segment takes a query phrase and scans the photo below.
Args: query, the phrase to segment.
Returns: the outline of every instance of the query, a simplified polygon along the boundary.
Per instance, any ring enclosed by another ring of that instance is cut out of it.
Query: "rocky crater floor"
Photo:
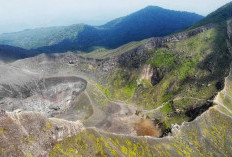
[[[79,95],[86,89],[87,83],[85,80],[77,77],[47,77],[49,78],[44,78],[32,80],[23,84],[11,84],[13,85],[5,84],[0,84],[0,93],[1,97],[0,102],[1,108],[7,111],[35,111],[43,113],[49,117],[53,117],[58,114],[61,114],[71,107],[77,100]]]

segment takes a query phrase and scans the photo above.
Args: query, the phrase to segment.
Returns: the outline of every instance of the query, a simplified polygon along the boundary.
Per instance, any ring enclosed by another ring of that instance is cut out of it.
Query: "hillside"
[[[134,157],[149,157],[158,156],[163,157],[204,156],[231,156],[232,152],[232,67],[232,17],[213,24],[209,23],[199,27],[163,37],[154,37],[135,42],[131,42],[111,50],[101,48],[87,54],[77,54],[72,52],[49,54],[41,54],[37,56],[16,61],[12,63],[0,65],[0,156],[6,157],[11,156],[46,156],[55,157],[59,156]],[[115,27],[123,18],[107,24],[107,27]]]
[[[39,28],[41,29],[27,30],[21,32],[9,33],[0,35],[0,44],[15,46],[27,49],[35,49],[42,52],[64,52],[70,50],[74,51],[77,50],[83,50],[87,51],[94,47],[99,46],[109,48],[115,48],[123,44],[133,41],[137,41],[145,39],[151,37],[164,36],[186,28],[191,25],[197,22],[204,17],[196,14],[186,12],[182,12],[164,9],[159,7],[150,6],[130,15],[114,20],[104,25],[100,26],[92,26],[81,24],[63,27]]]
[[[203,19],[197,23],[195,24],[191,27],[190,26],[190,30],[191,28],[195,28],[201,26],[211,23],[219,23],[227,20],[231,18],[232,14],[232,2],[230,2],[226,4],[215,11],[211,13]]]
[[[18,59],[22,59],[30,57],[35,56],[37,53],[17,47],[10,46],[6,45],[0,45],[0,61],[8,62],[17,60]]]

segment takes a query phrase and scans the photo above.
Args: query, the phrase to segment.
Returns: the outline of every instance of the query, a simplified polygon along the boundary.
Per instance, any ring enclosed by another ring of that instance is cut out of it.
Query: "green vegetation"
[[[43,132],[47,132],[46,131],[51,129],[52,127],[52,123],[51,122],[47,122],[46,126],[43,128]]]
[[[169,102],[165,104],[161,109],[161,111],[163,115],[167,115],[169,113],[173,111],[173,107],[171,102]]]
[[[46,126],[46,129],[51,129],[52,127],[51,122],[48,122]]]
[[[106,157],[108,153],[116,157],[118,156],[117,152],[115,151],[103,137],[99,137],[92,133],[91,133],[84,131],[78,135],[77,136],[68,138],[57,144],[55,146],[48,156],[52,157],[56,157],[57,155],[62,156],[68,156],[72,157],[87,156]]]
[[[68,138],[63,141],[56,144],[52,151],[51,151],[49,155],[50,157],[54,157],[58,155],[61,156],[87,156],[105,157],[109,156],[118,157],[122,156],[121,154],[132,157],[136,157],[139,156],[143,157],[148,156],[152,156],[152,151],[148,144],[144,141],[139,141],[133,142],[129,139],[121,139],[117,137],[99,137],[96,132],[93,132],[93,130],[87,130],[78,135],[74,137]]]
[[[179,80],[184,80],[189,76],[193,76],[195,72],[195,67],[197,63],[192,60],[187,60],[181,64],[177,69],[175,72],[178,77]]]
[[[149,80],[143,79],[139,82],[139,83],[143,85],[145,88],[152,87],[152,86],[151,82],[147,81]]]
[[[89,58],[101,59],[105,58],[110,57],[118,56],[124,53],[132,50],[137,48],[143,44],[148,40],[146,39],[144,40],[135,42],[131,42],[121,46],[120,47],[115,49],[109,50],[105,48],[99,47],[101,48],[97,48],[89,53],[84,53],[80,54],[81,56]]]
[[[109,90],[102,85],[98,83],[96,84],[98,88],[98,89],[102,91],[107,98],[110,98],[111,96],[111,94]]]
[[[3,128],[0,127],[0,132],[4,134],[7,133],[7,130]]]
[[[138,75],[132,73],[134,72],[128,72],[124,71],[121,69],[117,69],[114,73],[109,75],[109,80],[110,84],[108,88],[108,89],[110,92],[111,99],[118,100],[125,100],[130,99],[133,95],[137,86],[137,82],[136,82]]]
[[[184,122],[188,122],[192,119],[188,117],[183,113],[182,114],[174,115],[167,117],[166,117],[161,121],[165,124],[166,128],[166,129],[170,128],[172,124],[176,124],[180,125]]]
[[[174,54],[169,52],[170,51],[165,52],[166,50],[162,48],[157,50],[156,51],[153,56],[152,59],[148,60],[147,63],[151,65],[153,67],[158,67],[160,68],[165,67],[169,67],[174,65],[175,63],[176,58],[175,58]]]
[[[127,81],[129,82],[123,82],[125,81],[121,78],[123,78],[123,74],[119,74],[116,79],[115,81],[114,79],[113,87],[111,88],[114,88],[113,93],[112,91],[113,98],[118,99],[124,100],[130,98],[133,94],[137,85],[136,82],[136,77],[131,78],[131,79]]]
[[[6,153],[4,148],[1,148],[0,153],[1,151],[1,154],[5,155],[5,153]]]
[[[33,156],[30,152],[29,154],[28,152],[27,157],[33,157]]]
[[[34,136],[29,136],[23,135],[25,136],[21,137],[21,141],[27,144],[35,142],[35,140],[36,140]]]

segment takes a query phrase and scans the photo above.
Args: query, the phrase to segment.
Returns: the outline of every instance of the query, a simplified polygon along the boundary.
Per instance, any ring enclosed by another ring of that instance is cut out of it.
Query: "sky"
[[[60,26],[64,26],[74,24],[83,23],[91,25],[100,25],[105,23],[116,18],[130,14],[145,7],[149,5],[159,6],[168,9],[193,12],[205,16],[223,5],[231,1],[229,0],[0,0],[0,34],[3,33],[14,32],[26,29],[31,29],[41,27]]]

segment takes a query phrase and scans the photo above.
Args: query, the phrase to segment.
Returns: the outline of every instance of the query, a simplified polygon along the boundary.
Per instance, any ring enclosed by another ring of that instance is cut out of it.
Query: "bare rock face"
[[[164,71],[163,73],[162,69],[158,68],[154,68],[153,70],[153,74],[151,78],[151,81],[152,85],[156,85],[157,84],[162,80],[164,76]]]
[[[83,130],[83,125],[79,121],[73,122],[57,119],[49,119],[44,115],[40,113],[36,112],[6,113],[3,111],[1,111],[0,118],[0,145],[1,147],[0,156],[4,157],[15,156],[48,156],[48,154],[54,144],[68,137],[74,136]]]
[[[151,79],[153,75],[153,71],[151,67],[151,65],[144,65],[140,74],[140,77],[138,81],[140,82],[144,79],[151,83]]]
[[[146,80],[154,86],[157,84],[163,79],[164,75],[164,70],[163,70],[160,68],[152,68],[151,65],[144,65],[141,70],[140,76],[138,80],[137,81],[137,82],[139,85],[142,80]]]

